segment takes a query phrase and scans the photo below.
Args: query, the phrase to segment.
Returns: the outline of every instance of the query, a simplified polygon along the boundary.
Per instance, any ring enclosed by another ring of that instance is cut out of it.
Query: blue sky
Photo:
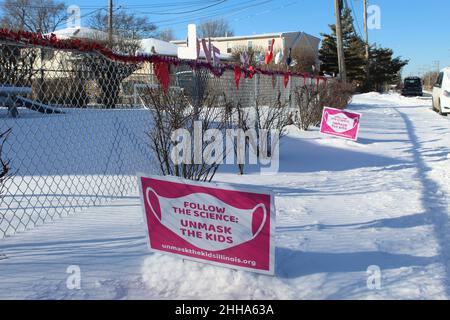
[[[175,32],[177,38],[185,38],[188,22],[198,23],[210,18],[223,17],[229,21],[236,35],[240,35],[286,31],[296,31],[300,30],[318,36],[323,32],[329,32],[328,24],[335,22],[333,0],[228,0],[221,4],[195,13],[175,14],[169,13],[189,11],[213,4],[222,0],[126,0],[114,0],[115,7],[121,5],[130,11],[143,15],[149,15],[151,20],[157,22],[161,29],[171,27]],[[370,4],[379,6],[381,10],[381,30],[370,30],[370,41],[394,49],[395,54],[410,60],[409,66],[405,68],[404,75],[411,75],[435,68],[435,61],[439,61],[440,67],[450,66],[450,29],[448,25],[450,14],[450,0],[431,0],[427,1],[407,0],[369,0]],[[107,7],[108,1],[71,0],[66,3],[80,5],[82,16],[102,6]],[[363,19],[362,0],[347,0],[349,6],[354,8],[354,14],[359,23],[357,29],[363,31]]]

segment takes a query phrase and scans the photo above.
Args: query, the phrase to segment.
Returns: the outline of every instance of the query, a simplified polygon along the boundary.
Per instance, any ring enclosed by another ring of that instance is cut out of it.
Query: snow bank
[[[178,48],[178,46],[174,44],[168,42],[153,38],[149,38],[145,39],[141,39],[141,50],[138,52],[148,54],[153,54],[152,49],[153,47],[156,53],[156,54],[173,56],[177,56]]]
[[[145,259],[142,270],[143,280],[146,286],[151,293],[162,298],[195,299],[201,298],[206,299],[294,299],[294,292],[290,286],[281,280],[274,277],[253,274],[246,272],[240,272],[229,269],[217,267],[190,261],[170,256],[158,254],[155,254]]]

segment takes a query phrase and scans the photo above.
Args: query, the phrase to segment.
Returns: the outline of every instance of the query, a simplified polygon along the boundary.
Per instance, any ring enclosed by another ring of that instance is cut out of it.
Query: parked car
[[[402,91],[402,95],[405,96],[423,96],[423,92],[422,83],[421,79],[418,77],[406,77],[404,81],[404,85]]]
[[[446,115],[450,113],[450,67],[444,69],[440,72],[436,83],[433,88],[433,109],[437,111],[442,115]]]

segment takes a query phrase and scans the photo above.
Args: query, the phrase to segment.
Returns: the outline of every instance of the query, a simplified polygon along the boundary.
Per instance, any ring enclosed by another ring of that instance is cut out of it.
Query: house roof
[[[68,28],[62,29],[51,32],[54,34],[59,38],[62,39],[76,38],[77,39],[85,39],[98,40],[96,39],[104,40],[108,39],[108,33],[96,29],[84,27],[70,27]]]
[[[63,39],[68,39],[73,38],[80,39],[103,40],[108,40],[108,33],[98,30],[92,28],[82,27],[72,27],[58,30],[53,32],[58,38]],[[179,46],[173,43],[168,42],[161,40],[153,38],[147,38],[141,40],[141,48],[138,53],[148,54],[152,54],[154,53],[162,55],[172,56],[176,57],[178,54],[178,50]],[[228,60],[232,57],[227,54],[221,53],[220,58],[224,60]],[[200,58],[204,58],[206,57],[202,48],[200,54]],[[155,48],[153,53],[152,48]]]
[[[174,44],[168,42],[153,38],[149,38],[145,39],[141,39],[141,48],[140,52],[143,53],[149,54],[153,53],[152,49],[153,47],[156,54],[173,56],[177,56],[178,46]]]
[[[141,39],[141,48],[140,53],[150,54],[155,53],[151,51],[153,47],[156,54],[171,56],[178,56],[178,50],[179,46],[173,43],[167,42],[157,39],[151,38],[146,39]],[[221,53],[219,57],[223,60],[231,60],[231,55],[225,53]],[[207,58],[202,47],[199,54],[199,58]]]
[[[269,38],[279,38],[289,34],[303,34],[317,39],[320,40],[320,39],[314,36],[299,31],[295,32],[294,31],[290,32],[284,32],[270,33],[251,35],[236,36],[226,37],[215,37],[210,39],[213,41],[227,41],[242,40],[248,39]],[[186,42],[186,40],[174,40],[170,42],[176,44],[181,44]]]

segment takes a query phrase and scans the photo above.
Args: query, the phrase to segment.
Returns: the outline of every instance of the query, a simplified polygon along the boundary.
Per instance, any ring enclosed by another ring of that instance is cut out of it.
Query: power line
[[[243,5],[247,5],[253,3],[255,3],[255,5],[259,5],[267,1],[275,1],[273,0],[249,0],[245,1],[240,1],[237,3],[233,3],[227,2],[230,4],[228,5],[211,9],[204,13],[205,14],[212,14],[220,12],[224,12],[229,9],[234,9]],[[153,12],[134,10],[134,12],[141,14],[153,15],[155,13]],[[191,14],[182,18],[194,17],[198,16],[197,15],[197,14]],[[180,18],[176,17],[172,17],[174,18],[169,18],[169,20],[177,20]],[[167,20],[162,20],[165,21]]]
[[[135,8],[142,8],[146,9],[149,8],[154,8],[175,7],[190,7],[203,5],[204,7],[205,3],[215,3],[221,0],[199,0],[197,1],[192,1],[178,2],[159,4],[158,3],[152,4],[134,4],[136,5],[131,4],[127,4],[126,7]]]
[[[244,17],[232,19],[231,21],[236,22],[253,17],[263,15],[269,13],[273,13],[271,12],[289,7],[290,7],[299,3],[300,2],[292,2],[281,6],[267,9],[263,11],[257,12],[253,14],[249,15],[247,15]],[[231,13],[223,15],[221,16],[225,17],[238,14],[245,10],[239,10],[241,11]],[[180,30],[184,28],[185,27],[181,27],[177,28],[171,28],[174,30]]]
[[[217,3],[213,4],[200,8],[192,10],[176,12],[149,12],[146,14],[161,15],[177,15],[182,14],[193,13],[205,10],[219,5],[226,2],[228,0],[222,0]]]
[[[104,8],[100,8],[95,10],[94,10],[88,13],[84,14],[80,16],[80,19],[87,17],[97,12],[104,10],[107,10]],[[70,16],[65,19],[61,20],[61,24],[65,22],[68,22],[71,18]]]
[[[176,25],[184,24],[190,22],[194,20],[199,21],[206,19],[210,19],[219,16],[223,17],[237,14],[245,10],[253,7],[262,5],[267,4],[275,0],[258,0],[259,2],[252,4],[248,4],[256,1],[254,0],[251,1],[247,1],[243,4],[236,5],[228,7],[224,10],[225,8],[217,9],[216,11],[208,12],[201,16],[196,15],[192,15],[188,17],[185,17],[181,20],[177,18],[165,19],[167,20],[154,21],[154,23],[161,27]]]
[[[235,16],[248,11],[249,8],[264,6],[276,1],[274,0],[244,0],[240,1],[226,0],[219,0],[209,1],[205,0],[197,1],[183,1],[160,3],[150,5],[146,4],[138,5],[131,4],[119,7],[113,11],[120,9],[138,15],[175,15],[184,14],[184,17],[172,17],[165,19],[157,20],[151,22],[161,28],[170,27],[176,25],[182,25],[194,21],[202,21],[220,16],[224,17]],[[295,4],[295,2],[290,2],[278,7],[268,7],[266,10],[251,14],[241,18],[234,20],[239,21],[252,16],[256,16],[268,13],[274,10],[282,9]],[[96,8],[94,10],[80,16],[80,19],[85,18],[103,10],[107,10],[106,6],[85,5],[78,8]],[[167,8],[182,10],[174,12],[147,12],[146,8]],[[56,6],[37,6],[29,5],[21,7],[30,8],[51,8]],[[69,21],[70,18],[62,20],[62,23]],[[6,3],[5,1],[0,1],[0,6]]]
[[[358,34],[362,39],[362,32],[360,26],[359,20],[356,13],[355,8],[354,10],[353,0],[350,0],[351,10],[352,10],[352,14],[356,23],[358,30]],[[354,30],[355,32],[357,31],[355,30]],[[353,27],[354,29],[354,26]]]
[[[144,8],[156,8],[183,7],[189,7],[196,6],[205,5],[205,2],[216,2],[220,0],[209,1],[205,0],[197,1],[176,2],[160,4],[142,5],[127,5],[127,7]],[[22,8],[45,9],[57,8],[62,5],[60,3],[52,5],[31,5],[9,2],[0,1],[0,6],[12,6]],[[83,6],[77,6],[81,9],[94,9],[107,8],[103,4],[102,6],[96,5],[85,5]]]
[[[353,32],[357,35],[362,39],[362,34],[358,19],[356,14],[355,13],[355,12],[352,0],[350,0],[350,7],[348,1],[349,0],[345,0],[345,7],[349,10],[350,10],[353,20],[352,25]],[[357,25],[358,31],[356,30],[355,25],[355,20]]]
[[[294,1],[296,2],[292,2],[275,8],[266,9],[268,10],[258,12],[239,19],[233,19],[233,21],[241,21],[241,20],[255,16],[259,16],[264,14],[271,13],[271,12],[293,6],[299,3],[298,1]]]

